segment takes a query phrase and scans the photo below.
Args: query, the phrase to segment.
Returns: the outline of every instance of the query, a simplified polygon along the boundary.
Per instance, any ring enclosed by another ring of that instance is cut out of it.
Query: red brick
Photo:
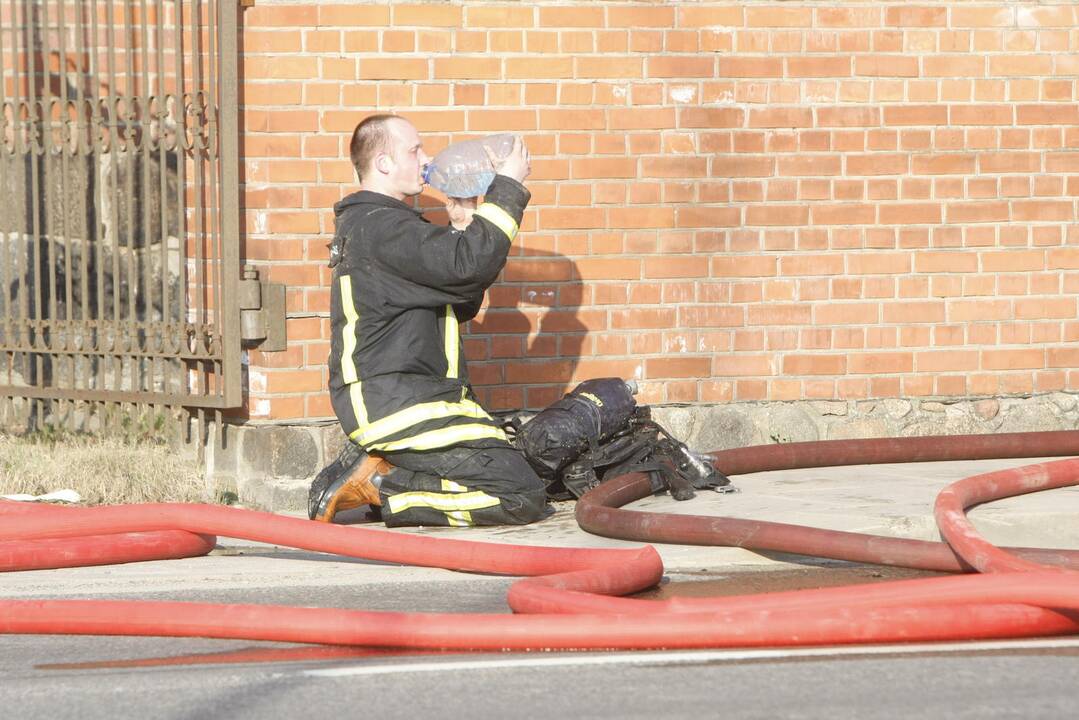
[[[873,224],[876,219],[876,206],[857,203],[840,203],[836,204],[814,203],[811,207],[811,222],[815,225],[840,225]]]
[[[902,6],[894,7],[886,8],[885,19],[885,25],[907,27],[941,27],[947,24],[947,7]]]
[[[712,175],[716,177],[767,177],[775,174],[775,159],[769,155],[717,155],[712,161]]]
[[[575,74],[577,78],[584,79],[619,78],[643,78],[643,59],[631,56],[604,56],[598,57],[580,56],[575,59]]]
[[[629,308],[620,310],[611,310],[611,329],[664,329],[674,327],[677,313],[675,309],[671,308],[654,309],[650,308]]]
[[[982,222],[1001,222],[1009,220],[1009,213],[1008,204],[1003,202],[970,202],[968,203],[952,203],[947,205],[946,221],[950,223],[965,222],[973,223]]]
[[[375,26],[380,27],[390,24],[390,10],[388,6],[371,4],[359,5],[352,5],[321,5],[318,9],[318,25],[324,27]]]
[[[811,108],[771,108],[763,110],[750,110],[749,127],[779,128],[812,127],[813,117]]]
[[[964,55],[933,55],[924,57],[922,65],[922,78],[929,78],[944,77],[949,78],[981,78],[986,76],[986,60],[981,54],[966,54]]]
[[[318,6],[265,6],[261,5],[253,7],[246,8],[244,12],[244,23],[246,28],[269,27],[314,27],[318,21]]]
[[[1072,369],[1079,366],[1079,348],[1065,347],[1067,348],[1047,348],[1047,367],[1055,368],[1060,367]]]
[[[772,325],[781,325],[804,326],[810,324],[812,320],[812,307],[805,303],[792,304],[770,303],[747,305],[747,324],[751,326]],[[770,349],[774,349],[776,338],[770,334],[769,345]],[[796,342],[795,333],[791,332],[792,348]]]
[[[745,11],[745,22],[747,27],[792,27],[807,28],[812,26],[812,8],[806,7],[760,7],[748,6]]]
[[[783,77],[783,59],[778,57],[733,57],[721,56],[719,60],[719,67],[717,77],[732,78],[778,78]]]
[[[971,350],[938,350],[919,352],[915,353],[915,367],[917,372],[922,373],[957,372],[979,370],[979,352]]]
[[[243,34],[242,52],[246,54],[263,53],[299,53],[302,48],[302,36],[298,30],[287,30],[271,31],[249,30]],[[313,31],[308,31],[307,36],[311,36]]]
[[[1016,109],[1016,118],[1018,125],[1074,125],[1079,123],[1079,108],[1074,103],[1060,104],[1043,103],[1036,105],[1018,105]]]
[[[879,320],[879,306],[875,303],[862,303],[834,302],[815,307],[813,313],[814,324],[818,326],[835,325],[855,325],[876,324]]]
[[[721,377],[738,376],[770,376],[774,374],[773,365],[774,359],[769,355],[751,355],[734,354],[730,355],[717,355],[712,358],[712,375]]]
[[[843,375],[846,371],[846,355],[826,355],[814,354],[812,355],[784,355],[783,360],[783,373],[787,375]]]
[[[486,4],[481,6],[467,6],[466,11],[466,27],[506,27],[525,28],[534,26],[534,13],[532,5],[490,5]]]
[[[720,255],[712,258],[711,273],[712,277],[765,277],[776,276],[778,265],[777,257],[770,255]]]
[[[1011,27],[1015,24],[1014,9],[1010,7],[974,7],[952,6],[951,11],[951,26],[955,28],[968,27]]]
[[[1042,298],[1020,299],[1015,300],[1015,316],[1017,320],[1062,319],[1074,319],[1076,315],[1076,302],[1074,298],[1058,297],[1040,297]]]
[[[648,228],[668,228],[674,226],[675,209],[671,207],[618,207],[609,209],[607,226],[611,228],[639,229]]]
[[[948,107],[944,105],[917,105],[909,104],[898,106],[889,106],[884,108],[884,124],[889,125],[907,126],[926,125],[948,125]]]
[[[710,129],[742,127],[745,120],[744,110],[736,108],[712,108],[686,107],[679,110],[679,127],[686,128],[706,128]]]
[[[912,155],[912,173],[917,174],[974,174],[976,167],[976,156],[972,154],[918,154]]]
[[[715,207],[703,205],[683,205],[677,208],[676,219],[676,227],[687,228],[736,227],[741,224],[741,209],[737,207]]]
[[[645,360],[645,377],[652,378],[688,377],[697,378],[707,378],[711,373],[711,357],[667,357],[665,358],[649,358]]]
[[[381,79],[388,80],[426,80],[430,78],[430,68],[428,60],[424,58],[380,58],[376,59],[360,59],[358,79],[373,80]]]
[[[821,6],[817,8],[817,26],[823,28],[837,28],[841,30],[847,30],[858,27],[880,27],[882,18],[882,9],[876,6],[852,7],[834,5],[830,6]]]
[[[1049,76],[1053,74],[1052,61],[1054,56],[1047,54],[1030,54],[1008,53],[1009,54],[993,55],[989,57],[989,76],[994,77],[1006,77],[1027,78],[1039,76]],[[1014,99],[1035,99],[1035,98],[1019,98]]]
[[[1070,201],[1017,201],[1012,201],[1012,220],[1019,221],[1035,221],[1039,222],[1052,221],[1071,221],[1075,220],[1074,204]]]
[[[809,208],[804,205],[772,205],[770,206],[753,206],[747,207],[745,221],[747,225],[756,226],[794,226],[808,224]]]
[[[675,127],[676,108],[619,108],[611,110],[608,114],[609,130],[664,129]]]
[[[1039,7],[1024,7],[1020,9],[1017,19],[1019,27],[1073,27],[1079,23],[1079,14],[1073,6],[1068,4]]]
[[[942,205],[934,203],[903,203],[899,204],[886,204],[880,206],[880,223],[885,224],[891,224],[904,225],[926,223],[936,224],[942,222]]]
[[[852,64],[849,57],[839,56],[795,56],[787,59],[787,76],[794,78],[817,78],[850,77],[852,73]]]
[[[602,27],[604,22],[604,7],[592,7],[575,6],[571,7],[539,7],[539,26],[544,27],[572,27],[593,28]]]
[[[817,111],[817,127],[869,127],[878,126],[881,121],[880,109],[873,107],[819,107]]]
[[[888,323],[898,323],[902,324],[919,323],[939,323],[945,321],[945,303],[941,301],[927,301],[925,302],[910,302],[886,303],[883,307],[883,322]]]
[[[919,76],[918,58],[898,55],[859,55],[854,57],[854,76],[881,77],[907,77],[914,78]]]
[[[909,273],[911,269],[911,254],[904,253],[864,252],[866,253],[851,253],[847,255],[847,272],[855,276],[881,274],[892,275]]]
[[[863,354],[853,354],[849,356],[848,363],[849,372],[859,374],[909,373],[913,371],[914,360],[912,352],[874,352]]]
[[[654,55],[648,58],[647,67],[647,78],[703,78],[710,79],[715,76],[715,60],[709,56],[700,57],[677,55],[668,56]]]
[[[886,153],[870,153],[872,154],[859,155],[851,154],[846,156],[846,174],[851,176],[874,175],[902,175],[908,172],[909,155],[905,153],[890,154]]]
[[[780,257],[780,275],[788,277],[795,276],[809,276],[832,275],[844,273],[844,266],[843,257],[837,254],[817,255],[799,253]]]
[[[1012,350],[986,350],[981,353],[981,370],[1007,370],[1030,369],[1040,369],[1045,367],[1045,351],[1041,349],[1020,349]]]
[[[972,299],[973,300],[949,300],[947,307],[948,321],[953,322],[979,322],[991,320],[1004,320],[1011,319],[1011,302],[1006,300]]]

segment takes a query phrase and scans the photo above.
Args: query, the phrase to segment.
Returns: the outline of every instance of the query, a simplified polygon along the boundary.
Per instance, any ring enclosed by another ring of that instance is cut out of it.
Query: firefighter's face
[[[389,152],[385,154],[389,160],[387,175],[395,190],[402,196],[411,196],[419,194],[423,187],[423,169],[430,159],[422,149],[422,142],[416,129],[411,123],[403,119],[397,119],[389,124],[390,144]]]

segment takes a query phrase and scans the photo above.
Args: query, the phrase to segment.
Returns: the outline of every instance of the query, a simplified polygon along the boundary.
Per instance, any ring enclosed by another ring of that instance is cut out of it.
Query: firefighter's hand
[[[491,150],[485,146],[486,150],[494,168],[498,174],[510,177],[519,182],[523,182],[531,172],[530,155],[521,137],[517,135],[514,139],[513,147],[505,158],[500,159],[496,158]]]

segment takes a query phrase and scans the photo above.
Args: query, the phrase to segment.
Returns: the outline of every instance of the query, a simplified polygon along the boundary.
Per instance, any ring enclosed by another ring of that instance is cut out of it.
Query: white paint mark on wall
[[[674,102],[681,103],[689,103],[694,101],[697,93],[697,87],[690,85],[683,85],[681,86],[671,86],[669,93],[671,98]]]

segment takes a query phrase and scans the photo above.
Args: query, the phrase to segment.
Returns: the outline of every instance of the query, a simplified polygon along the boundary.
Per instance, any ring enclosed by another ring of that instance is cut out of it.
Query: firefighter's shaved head
[[[399,116],[386,114],[371,116],[360,123],[354,131],[350,145],[350,157],[363,190],[381,193],[399,200],[421,193],[424,185],[423,169],[429,159],[422,149],[422,141],[415,127],[406,119]]]
[[[376,114],[366,118],[357,125],[353,132],[350,143],[350,159],[356,171],[358,180],[363,181],[372,162],[376,155],[381,152],[389,152],[391,148],[391,140],[388,126],[393,121],[403,120],[394,114]]]

